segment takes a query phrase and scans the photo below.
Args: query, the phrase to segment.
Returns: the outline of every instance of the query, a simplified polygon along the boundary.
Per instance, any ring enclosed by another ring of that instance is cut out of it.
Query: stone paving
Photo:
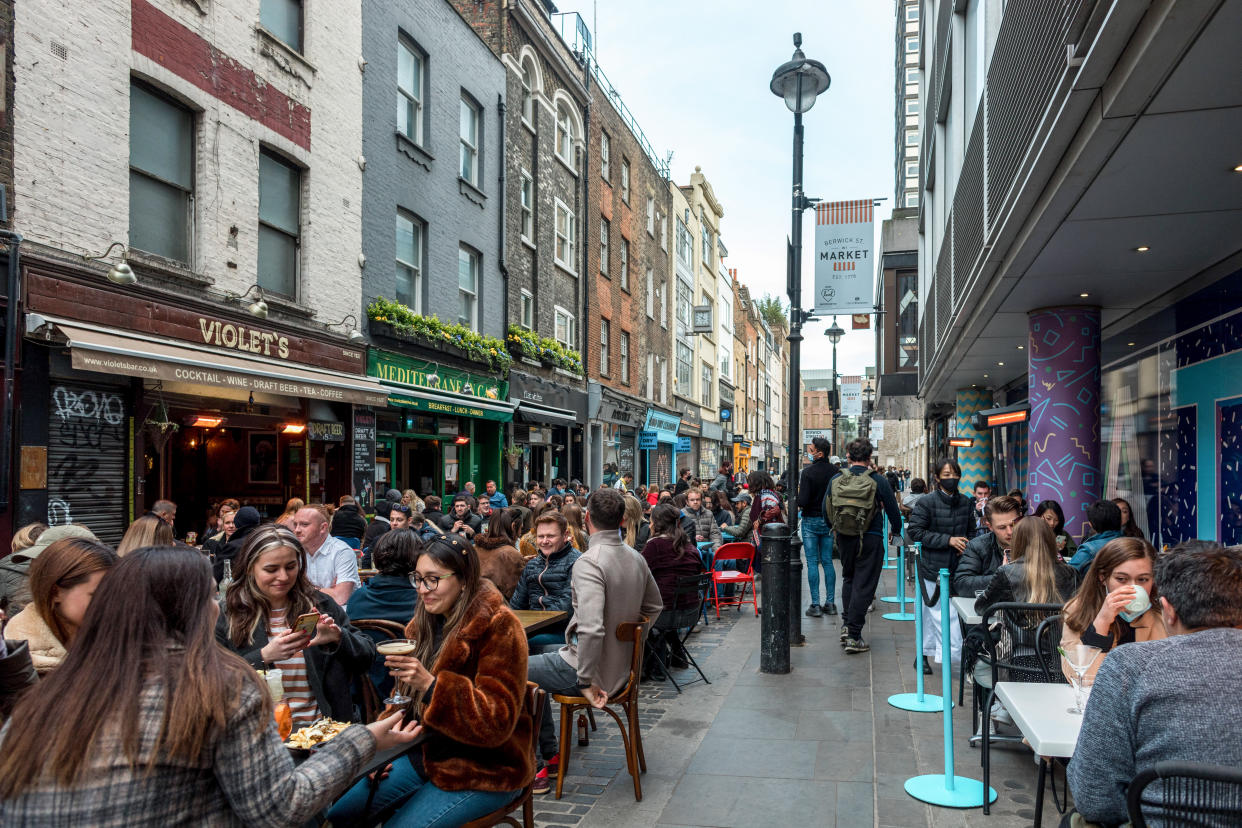
[[[944,758],[941,716],[900,711],[887,704],[888,695],[915,690],[913,623],[882,620],[896,605],[880,603],[863,633],[872,646],[870,654],[847,656],[839,646],[840,617],[802,618],[807,644],[791,651],[792,672],[786,676],[759,673],[759,621],[751,611],[728,611],[692,635],[688,645],[712,684],[694,683],[678,694],[669,683],[643,684],[640,714],[648,772],[642,775],[643,800],[636,803],[617,725],[606,715],[599,715],[588,747],[573,746],[563,798],[536,796],[535,823],[543,827],[626,828],[693,826],[839,825],[843,826],[1013,828],[1032,825],[1037,766],[1028,748],[1019,744],[992,747],[992,786],[999,794],[988,817],[980,809],[958,810],[928,806],[904,793],[904,781],[915,774],[944,773]],[[982,779],[978,748],[968,747],[970,688],[964,708],[954,709],[956,775]],[[1044,824],[1056,825],[1060,818],[1049,791],[1045,800]],[[878,595],[894,594],[893,573],[885,572]],[[927,681],[926,692],[939,693],[940,666]],[[692,670],[674,673],[679,678],[698,678]]]

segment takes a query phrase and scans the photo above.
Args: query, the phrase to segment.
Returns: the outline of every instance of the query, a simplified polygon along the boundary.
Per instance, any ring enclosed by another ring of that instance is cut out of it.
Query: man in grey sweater
[[[566,631],[566,644],[559,651],[529,656],[527,678],[548,692],[539,738],[541,756],[545,763],[536,776],[534,793],[547,793],[559,764],[558,744],[550,704],[550,694],[582,695],[596,708],[603,708],[610,696],[623,688],[628,677],[633,645],[617,639],[615,633],[619,624],[647,618],[647,630],[664,608],[658,587],[643,556],[622,541],[619,530],[625,511],[625,492],[605,488],[592,493],[586,502],[585,519],[590,535],[586,551],[575,561],[571,575],[572,597],[572,618]]]
[[[1225,548],[1197,541],[1184,544],[1160,556],[1155,573],[1164,621],[1170,635],[1167,639],[1119,646],[1108,653],[1093,683],[1075,753],[1066,771],[1077,810],[1085,819],[1105,825],[1118,825],[1128,820],[1126,797],[1128,785],[1137,772],[1161,761],[1196,761],[1236,767],[1242,765],[1242,741],[1235,736],[1242,710],[1235,691],[1242,683],[1242,547]],[[1149,785],[1144,796],[1144,815],[1160,821],[1160,783]]]

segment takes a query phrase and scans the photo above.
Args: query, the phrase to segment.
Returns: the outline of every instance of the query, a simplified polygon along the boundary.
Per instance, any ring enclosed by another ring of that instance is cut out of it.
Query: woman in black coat
[[[376,655],[375,642],[351,626],[344,610],[329,596],[312,586],[306,576],[306,553],[291,530],[277,524],[267,524],[250,533],[235,562],[233,583],[229,588],[216,627],[217,640],[259,670],[282,669],[285,699],[291,706],[295,729],[325,715],[342,722],[355,720],[350,686],[356,677],[365,676]],[[293,629],[299,615],[315,612],[319,617],[312,634]]]
[[[916,503],[907,524],[908,535],[913,542],[920,543],[919,576],[929,597],[935,596],[939,569],[949,569],[951,579],[974,528],[974,501],[960,492],[961,467],[952,459],[942,459],[936,464],[935,489]],[[928,656],[939,662],[943,661],[939,600],[930,608],[920,601],[923,613],[924,647],[924,673],[931,673]],[[956,611],[950,605],[951,657],[954,661],[961,660],[961,630]]]

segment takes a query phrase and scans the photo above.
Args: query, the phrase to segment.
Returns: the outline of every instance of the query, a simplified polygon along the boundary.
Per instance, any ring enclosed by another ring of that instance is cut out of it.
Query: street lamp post
[[[813,107],[817,97],[829,88],[831,78],[822,62],[807,59],[801,49],[801,33],[794,33],[793,38],[795,50],[790,60],[776,69],[770,83],[770,90],[783,100],[794,116],[792,176],[792,219],[787,290],[790,303],[790,331],[787,338],[790,344],[789,385],[792,400],[797,395],[799,403],[790,405],[789,426],[789,498],[788,523],[792,534],[797,524],[797,488],[802,456],[800,426],[800,347],[804,317],[801,304],[802,212],[813,203],[803,194],[803,134],[802,115]]]
[[[833,434],[832,443],[835,454],[840,455],[841,451],[838,447],[840,406],[839,387],[837,380],[837,346],[845,332],[837,324],[835,315],[832,324],[824,333],[830,340],[832,347],[832,412]]]

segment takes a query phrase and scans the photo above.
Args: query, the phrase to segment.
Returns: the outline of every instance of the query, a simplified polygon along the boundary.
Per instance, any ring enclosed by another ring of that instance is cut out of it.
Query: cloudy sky
[[[773,71],[793,54],[792,33],[800,30],[806,56],[824,63],[832,78],[831,86],[806,116],[805,192],[827,200],[887,198],[877,212],[876,232],[893,207],[893,36],[896,9],[893,0],[818,0],[811,2],[724,0],[709,3],[668,0],[562,0],[561,12],[577,11],[595,31],[595,48],[601,66],[660,155],[673,151],[672,172],[675,183],[686,184],[695,167],[700,165],[726,210],[721,234],[729,253],[728,263],[755,295],[785,293],[785,241],[790,231],[792,113],[768,90]],[[849,332],[838,347],[838,371],[860,375],[864,366],[874,364],[874,332]],[[802,361],[803,368],[831,367],[831,348],[822,333],[827,324],[813,321],[807,328]],[[812,297],[813,215],[804,217],[803,295],[807,307]],[[841,317],[838,324],[849,330],[849,317]]]

